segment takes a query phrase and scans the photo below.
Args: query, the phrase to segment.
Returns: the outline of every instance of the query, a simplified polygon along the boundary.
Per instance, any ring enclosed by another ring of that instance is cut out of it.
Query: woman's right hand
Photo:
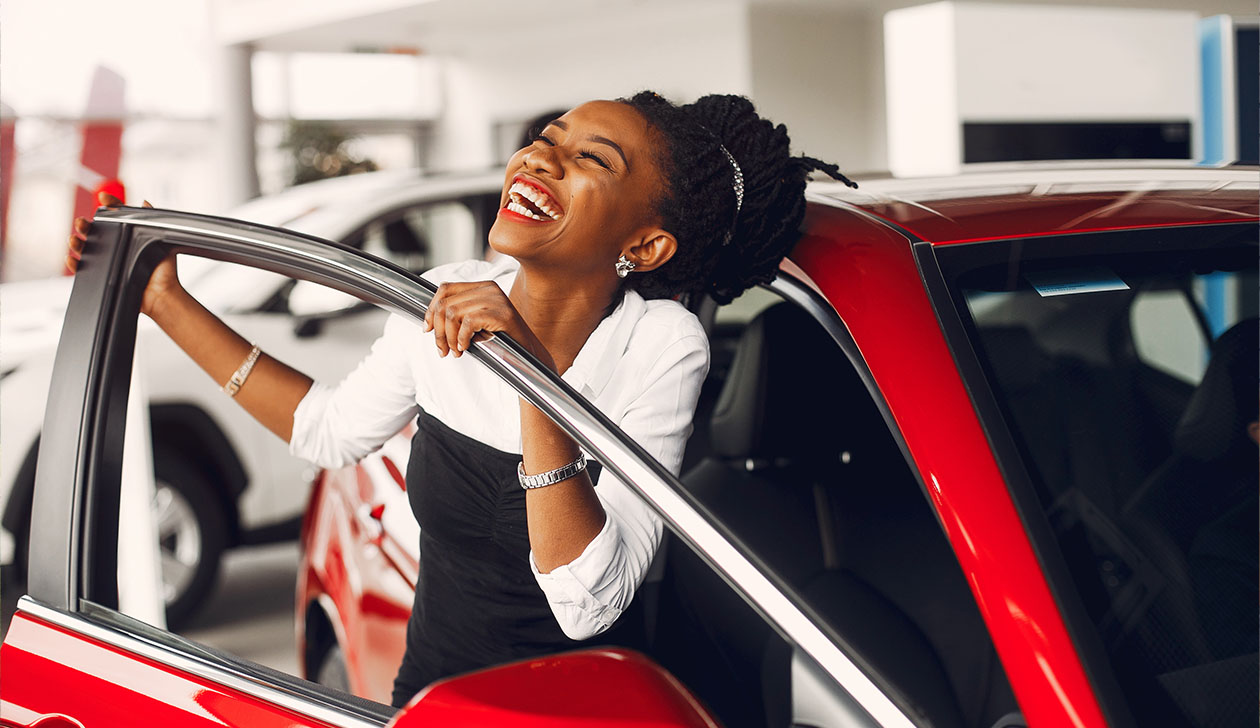
[[[141,304],[141,312],[153,319],[161,299],[172,291],[180,290],[175,261],[176,256],[172,253],[157,265],[146,287]],[[74,220],[69,242],[66,266],[69,271],[74,272],[82,255],[82,250],[92,223],[91,218],[79,217]],[[116,207],[122,204],[118,199],[106,192],[99,192],[98,201],[101,206],[109,208]],[[152,204],[145,200],[141,206],[151,208]]]

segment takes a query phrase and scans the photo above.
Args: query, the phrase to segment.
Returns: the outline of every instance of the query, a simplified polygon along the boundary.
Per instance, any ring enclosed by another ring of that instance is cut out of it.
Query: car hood
[[[6,372],[27,360],[33,355],[56,348],[73,282],[71,277],[56,278],[0,284],[0,372]]]

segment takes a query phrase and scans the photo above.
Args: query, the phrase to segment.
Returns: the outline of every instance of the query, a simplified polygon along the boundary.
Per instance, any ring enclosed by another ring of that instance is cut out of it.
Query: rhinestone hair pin
[[[736,219],[742,206],[742,202],[744,194],[744,180],[742,171],[732,154],[726,149],[724,145],[719,145],[719,148],[728,160],[733,170],[733,182],[732,187],[734,191],[736,199],[735,215]],[[723,246],[729,245],[731,239],[732,231],[728,230],[725,235]]]

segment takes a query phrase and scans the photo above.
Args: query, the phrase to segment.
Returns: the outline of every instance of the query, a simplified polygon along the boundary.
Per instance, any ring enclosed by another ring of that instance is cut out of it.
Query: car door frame
[[[422,316],[437,287],[399,268],[349,247],[282,230],[230,220],[157,209],[120,208],[99,213],[81,263],[55,366],[33,508],[32,576],[19,610],[181,671],[195,668],[207,677],[321,721],[356,719],[362,726],[379,724],[363,707],[303,681],[209,650],[151,627],[141,640],[119,628],[127,619],[105,620],[116,596],[116,558],[117,518],[92,519],[91,508],[117,510],[123,421],[141,287],[156,264],[170,252],[184,252],[246,264],[327,285],[406,316]],[[841,640],[792,590],[709,514],[669,472],[595,408],[509,338],[497,334],[475,344],[468,352],[546,413],[633,490],[694,550],[776,629],[835,682],[857,713],[882,726],[913,726],[903,698],[846,651]]]

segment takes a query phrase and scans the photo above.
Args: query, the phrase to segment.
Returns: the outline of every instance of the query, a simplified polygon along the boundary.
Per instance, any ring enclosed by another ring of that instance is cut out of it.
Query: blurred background
[[[1061,157],[1179,158],[1215,162],[1240,157],[1218,113],[1234,102],[1212,88],[1221,63],[1205,56],[1204,35],[1225,15],[1247,25],[1257,9],[1250,0],[1105,0],[1078,7],[1065,3],[910,3],[902,0],[559,0],[533,6],[487,0],[181,0],[136,0],[106,11],[86,0],[17,0],[0,6],[0,100],[3,104],[3,239],[0,280],[14,281],[60,274],[64,241],[78,186],[81,205],[102,178],[119,177],[132,195],[169,207],[223,213],[246,200],[315,178],[376,169],[485,169],[511,154],[528,119],[590,98],[615,97],[649,87],[684,102],[709,91],[746,94],[769,116],[790,126],[797,150],[836,161],[849,173],[946,174],[964,162]],[[1245,134],[1255,158],[1255,125]],[[1255,110],[1254,82],[1244,86]]]
[[[854,178],[953,174],[970,165],[1052,160],[1140,160],[1213,165],[1257,162],[1255,0],[1103,0],[1087,6],[1056,2],[909,2],[905,0],[559,0],[530,4],[483,0],[136,0],[107,10],[86,0],[9,0],[0,11],[0,285],[6,331],[0,345],[0,376],[50,363],[63,308],[33,309],[52,289],[34,282],[62,276],[70,220],[95,208],[92,191],[120,179],[129,201],[297,226],[333,240],[377,235],[390,252],[404,254],[422,231],[435,240],[469,239],[458,255],[476,255],[486,198],[497,205],[500,176],[481,174],[509,158],[532,123],[590,98],[614,98],[650,88],[682,103],[711,92],[746,94],[763,114],[790,127],[795,151],[836,162]],[[297,566],[296,519],[303,506],[313,471],[283,477],[291,489],[268,494],[274,502],[242,504],[239,519],[262,524],[227,553],[213,594],[192,592],[179,620],[189,636],[260,662],[294,672],[293,587]],[[20,558],[43,392],[20,424],[9,404],[0,456],[0,566]],[[371,220],[366,201],[403,190],[429,205],[407,219]],[[375,172],[361,184],[284,194],[297,183]],[[203,275],[205,292],[232,306],[233,287]],[[437,195],[424,186],[451,173],[470,181]],[[363,199],[351,220],[331,202]],[[22,590],[4,589],[5,618]],[[214,386],[190,374],[202,386],[207,398],[221,397]],[[36,391],[11,377],[6,390]],[[292,336],[310,342],[311,331],[297,328]]]

